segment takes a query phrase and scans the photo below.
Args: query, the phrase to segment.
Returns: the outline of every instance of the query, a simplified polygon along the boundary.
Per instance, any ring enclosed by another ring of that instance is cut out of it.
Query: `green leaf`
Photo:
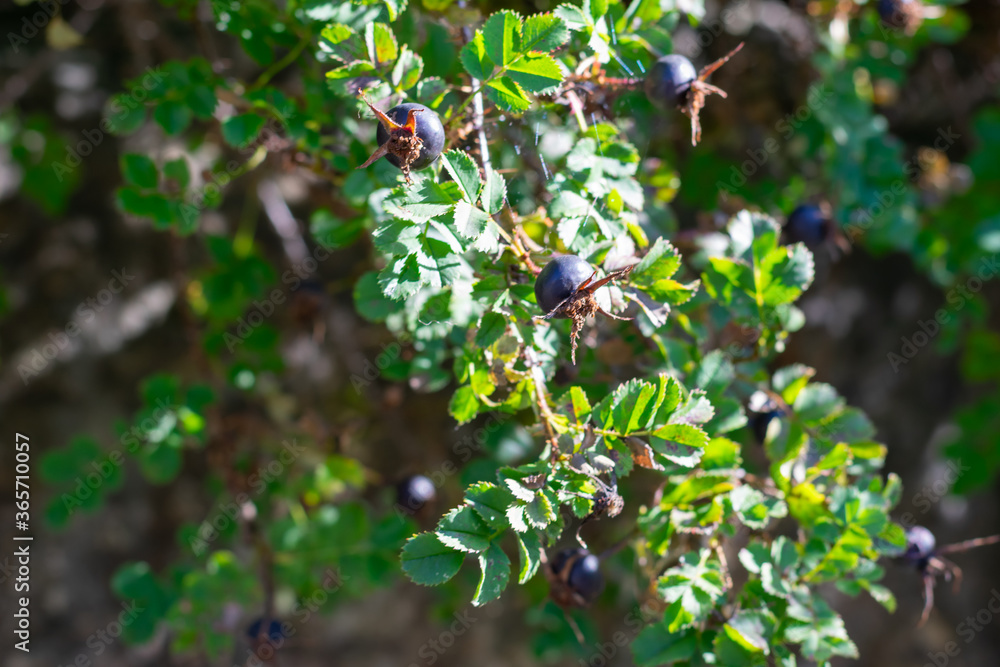
[[[490,543],[490,528],[471,506],[463,506],[454,509],[447,514],[439,521],[436,532],[438,539],[447,546],[453,549],[470,552],[478,552],[486,550]]]
[[[658,594],[670,605],[665,613],[665,621],[669,631],[674,632],[690,627],[708,617],[719,601],[723,598],[725,590],[719,564],[709,559],[711,551],[703,549],[698,553],[689,553],[682,556],[680,564],[670,569],[657,583]]]
[[[551,55],[545,54],[527,54],[510,65],[507,70],[507,74],[525,90],[537,94],[547,93],[556,89],[562,81],[564,77],[563,69]]]
[[[662,237],[657,239],[630,274],[630,280],[639,287],[650,287],[660,280],[671,278],[679,268],[681,263],[680,252]]]
[[[406,542],[401,555],[401,562],[404,573],[414,582],[421,585],[440,585],[451,579],[459,570],[464,560],[465,554],[451,549],[441,542],[434,533],[425,532],[412,537]]]
[[[374,66],[369,62],[365,60],[352,61],[340,67],[327,71],[325,75],[327,79],[334,80],[351,79],[369,74],[376,71]]]
[[[505,76],[490,81],[484,88],[486,95],[503,110],[518,113],[526,110],[531,107],[531,102],[517,83],[510,76]]]
[[[507,191],[506,183],[502,175],[491,167],[487,172],[486,182],[481,194],[481,203],[484,209],[492,215],[499,213],[502,209],[506,199]]]
[[[552,14],[538,14],[528,17],[523,26],[522,50],[526,52],[534,51],[543,52],[550,52],[560,47],[568,41],[570,32],[564,21]]]
[[[449,412],[456,421],[460,424],[468,422],[478,414],[480,404],[471,386],[466,385],[459,388],[453,396],[449,404]]]
[[[450,150],[440,155],[442,163],[454,181],[458,184],[463,199],[472,205],[477,202],[482,184],[479,173],[479,169],[474,160],[466,152],[458,150]]]
[[[460,61],[467,72],[474,78],[480,81],[488,80],[497,66],[487,53],[484,38],[481,31],[477,31],[473,39],[462,48],[459,54]]]
[[[368,58],[377,68],[384,64],[395,61],[399,55],[399,50],[396,38],[389,26],[382,22],[368,23],[365,27],[365,42]]]
[[[186,129],[192,120],[192,114],[190,108],[182,102],[177,101],[167,100],[159,104],[156,108],[153,115],[154,119],[163,129],[168,135],[173,136],[178,135]]]
[[[506,516],[506,508],[514,502],[514,498],[510,492],[489,482],[480,482],[469,487],[466,492],[466,501],[492,530],[505,530],[509,525]]]
[[[404,45],[392,71],[391,78],[392,85],[398,90],[404,91],[413,88],[419,81],[423,70],[424,64],[422,58],[418,55],[409,50],[408,46]]]
[[[231,147],[244,149],[257,138],[265,122],[262,117],[254,113],[246,113],[230,117],[222,122],[221,129],[223,138]]]
[[[139,129],[146,120],[146,108],[144,104],[138,102],[129,95],[121,94],[111,98],[106,109],[106,116],[109,125],[109,129],[113,134],[120,135],[129,134]]]
[[[481,576],[473,598],[473,605],[480,606],[499,597],[509,581],[511,563],[498,542],[492,542],[486,552],[479,554],[479,562],[481,569]]]
[[[181,190],[186,189],[190,182],[190,174],[187,160],[183,157],[168,161],[164,164],[163,171],[165,178],[174,181]]]
[[[507,322],[504,316],[495,312],[488,312],[483,315],[478,329],[476,333],[475,344],[481,348],[485,348],[490,346],[501,338],[506,330]]]
[[[482,27],[486,51],[493,62],[502,67],[506,67],[517,58],[521,51],[521,17],[513,11],[504,10],[491,15]]]
[[[156,189],[158,184],[158,172],[155,164],[150,158],[144,155],[129,153],[125,153],[121,159],[121,166],[124,178],[128,182],[139,187],[149,189]]]
[[[640,667],[655,667],[693,658],[698,646],[696,634],[692,630],[679,633],[670,631],[664,623],[655,623],[644,628],[630,645],[636,664]]]
[[[541,563],[540,554],[542,546],[538,533],[532,530],[528,530],[515,533],[517,541],[521,565],[518,583],[523,585],[534,576],[538,569]]]

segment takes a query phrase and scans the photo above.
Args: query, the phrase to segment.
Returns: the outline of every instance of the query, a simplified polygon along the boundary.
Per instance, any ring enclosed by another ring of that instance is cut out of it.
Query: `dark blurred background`
[[[13,155],[16,133],[35,118],[46,118],[53,133],[72,140],[99,126],[104,105],[129,80],[159,61],[201,54],[218,59],[251,80],[255,66],[227,39],[206,37],[205,6],[195,5],[199,19],[179,20],[175,9],[151,0],[71,0],[61,5],[61,16],[22,44],[4,44],[0,78],[0,277],[3,287],[3,318],[0,322],[0,403],[5,473],[0,480],[0,535],[4,610],[13,594],[8,559],[13,511],[12,446],[15,432],[30,434],[33,461],[81,433],[117,443],[114,424],[138,409],[138,383],[153,372],[187,373],[197,366],[179,273],[192,263],[189,245],[124,216],[114,205],[114,191],[121,183],[118,157],[124,150],[153,152],[162,138],[153,124],[124,140],[107,134],[74,174],[75,186],[51,183],[51,198],[68,197],[66,206],[45,206],[23,192],[24,173]],[[872,418],[889,450],[885,471],[900,474],[905,488],[897,518],[909,512],[944,544],[1000,531],[1000,485],[995,480],[967,496],[948,493],[955,474],[940,449],[953,429],[952,414],[985,390],[962,380],[958,349],[943,353],[929,346],[896,371],[886,358],[944,303],[945,295],[906,254],[871,255],[860,245],[842,257],[820,250],[817,279],[800,304],[809,319],[781,360],[806,363]],[[98,513],[78,513],[62,531],[47,530],[40,515],[47,494],[37,476],[33,479],[32,628],[31,654],[15,651],[10,614],[0,619],[0,655],[5,666],[68,665],[82,650],[101,665],[203,664],[167,659],[163,634],[143,648],[112,642],[98,657],[87,641],[122,610],[108,586],[112,573],[124,561],[147,560],[155,567],[169,562],[179,524],[202,517],[212,503],[203,486],[210,463],[197,452],[186,458],[181,476],[169,486],[151,486],[132,473]],[[321,346],[285,312],[278,326],[289,333],[282,350],[287,372],[276,380],[282,392],[326,412],[327,425],[341,440],[342,450],[387,475],[439,469],[459,435],[447,413],[448,392],[425,394],[380,381],[360,401],[337,402],[351,388],[350,377],[378,355],[388,335],[354,315],[351,285],[368,268],[367,249],[338,251],[317,272],[328,296],[322,315],[327,334]],[[917,573],[889,562],[885,583],[899,598],[898,612],[890,615],[870,598],[829,593],[861,651],[860,665],[981,667],[1000,664],[1000,614],[966,643],[960,624],[983,610],[1000,587],[1000,548],[988,547],[955,556],[965,575],[958,592],[941,582],[930,622],[917,630],[923,592]],[[970,118],[985,105],[996,105],[997,84],[980,85],[981,64],[1000,57],[1000,2],[981,0],[964,5],[972,27],[958,43],[928,44],[903,85],[880,109],[910,152],[933,141],[936,128],[952,124],[961,136],[946,157],[959,164],[976,146]],[[757,67],[722,69],[713,81],[730,92],[729,104],[710,103],[703,115],[707,145],[720,135],[750,136],[783,115],[781,100],[799,104],[814,74],[803,55],[816,48],[811,15],[828,8],[813,3],[748,2],[740,14],[739,30]],[[418,651],[452,622],[429,613],[437,593],[402,582],[308,622],[281,659],[285,665],[426,665]],[[528,638],[537,631],[537,603],[509,590],[501,601],[471,612],[475,620],[437,664],[536,665]],[[224,206],[204,217],[205,228],[225,229],[265,180],[277,187],[297,220],[306,220],[314,207],[329,204],[329,187],[316,179],[272,166],[227,186]],[[78,306],[108,287],[112,269],[135,277],[38,376],[24,383],[14,361],[75,319]],[[0,4],[0,34],[20,35],[39,5]],[[630,591],[623,587],[619,609],[598,612],[596,624],[606,636],[621,627]],[[258,243],[280,264],[282,240],[268,224],[259,224]],[[982,288],[999,329],[1000,280]],[[698,211],[678,205],[681,227],[694,225]],[[940,654],[954,640],[961,651],[943,663]],[[456,479],[441,505],[461,493]],[[627,652],[611,664],[631,665]],[[737,142],[731,159],[745,159]],[[565,655],[558,664],[584,664]]]

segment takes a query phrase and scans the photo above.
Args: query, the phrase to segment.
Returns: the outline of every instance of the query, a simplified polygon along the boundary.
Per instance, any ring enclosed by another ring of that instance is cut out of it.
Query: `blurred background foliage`
[[[276,607],[296,622],[290,664],[424,664],[426,644],[464,610],[476,577],[463,569],[456,585],[428,591],[399,580],[398,552],[405,538],[457,503],[464,487],[526,457],[535,445],[516,419],[502,422],[467,460],[456,446],[481,424],[454,427],[443,351],[431,341],[395,355],[384,322],[400,315],[372,284],[370,197],[396,181],[386,161],[357,172],[373,145],[374,123],[361,119],[350,78],[326,80],[332,47],[323,26],[394,20],[395,37],[421,59],[422,81],[410,94],[454,109],[461,99],[433,82],[459,74],[457,27],[505,7],[528,13],[554,9],[548,2],[409,2],[335,2],[72,0],[7,4],[0,13],[5,41],[0,92],[0,399],[5,423],[31,435],[47,527],[36,541],[34,626],[38,643],[30,661],[12,652],[6,664],[59,664],[85,652],[104,664],[203,664],[206,655],[245,655],[243,630],[269,590],[260,577],[278,578]],[[703,110],[704,139],[692,149],[685,120],[663,117],[639,90],[593,91],[587,103],[622,128],[638,151],[646,193],[643,227],[683,242],[686,233],[715,231],[744,206],[782,217],[804,200],[829,205],[845,242],[817,250],[817,279],[802,301],[806,326],[790,338],[780,364],[804,362],[872,418],[905,489],[899,513],[931,527],[943,543],[996,531],[1000,465],[1000,267],[1000,107],[1000,2],[942,3],[913,35],[880,26],[871,2],[651,2],[667,15],[655,49],[685,53],[700,67],[746,40],[743,54],[712,77],[730,95]],[[869,600],[831,593],[867,665],[923,665],[997,584],[995,551],[962,556],[967,582],[959,593],[939,589],[937,614],[926,632],[913,629],[922,594],[915,574],[890,568],[887,583],[901,603],[892,617]],[[439,664],[575,663],[586,658],[537,577],[520,594],[476,611],[467,636]],[[529,219],[573,145],[564,106],[545,99],[523,116],[502,117],[488,128],[494,165],[508,177],[510,206]],[[395,481],[415,472],[444,480],[431,515],[400,519],[392,510]],[[574,615],[589,639],[621,625],[636,594],[623,582],[591,612]],[[88,639],[120,611],[120,600],[135,600],[150,610],[124,629],[126,639],[98,652]],[[649,57],[643,45],[622,41],[607,74],[628,79]],[[949,664],[996,664],[999,634],[986,632]],[[628,558],[608,562],[607,580],[627,582]],[[225,499],[252,493],[257,516]],[[269,565],[271,576],[247,568],[247,551]],[[475,137],[467,132],[456,147],[476,153]],[[613,360],[619,351],[609,344],[597,356]],[[272,521],[276,505],[293,508]]]

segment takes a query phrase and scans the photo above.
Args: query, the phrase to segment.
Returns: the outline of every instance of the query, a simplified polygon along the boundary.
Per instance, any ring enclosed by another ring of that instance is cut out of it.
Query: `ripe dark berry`
[[[773,419],[781,416],[782,413],[779,409],[767,412],[759,413],[753,413],[749,418],[749,424],[758,442],[763,444],[766,439],[768,427]]]
[[[882,22],[888,27],[902,29],[912,32],[916,30],[923,18],[923,7],[920,0],[877,0],[876,9]]]
[[[600,559],[586,549],[574,548],[558,552],[550,563],[550,578],[553,583],[552,594],[557,603],[567,606],[581,606],[593,602],[600,594],[605,585],[600,570]]]
[[[821,245],[829,236],[831,222],[819,206],[811,204],[805,204],[796,207],[788,217],[784,228],[787,239],[790,243],[802,242],[808,247],[812,248]]]
[[[581,257],[573,255],[565,255],[553,259],[545,266],[536,278],[534,289],[537,303],[544,313],[548,314],[553,311],[563,302],[575,293],[577,289],[595,274],[593,266]],[[566,313],[562,312],[552,315],[558,318],[566,318],[570,316]]]
[[[661,58],[652,66],[647,74],[645,82],[645,91],[651,102],[664,109],[669,109],[683,105],[692,83],[698,76],[693,64],[684,55],[672,54]]]
[[[433,501],[436,496],[436,489],[432,480],[425,476],[415,475],[405,479],[397,485],[397,502],[406,512],[411,513],[419,511],[428,503]]]
[[[557,257],[550,261],[537,276],[534,288],[537,302],[544,312],[542,319],[561,318],[568,318],[572,320],[571,342],[572,348],[571,359],[575,364],[575,353],[579,334],[587,317],[600,313],[613,319],[627,320],[632,318],[623,318],[604,311],[593,296],[597,289],[608,283],[627,275],[633,267],[629,266],[609,273],[605,278],[594,281],[596,272],[590,264],[578,256],[569,255]]]
[[[258,618],[247,628],[247,636],[254,641],[268,641],[272,644],[277,644],[281,642],[285,636],[282,624],[278,619],[271,619],[267,626],[267,633],[263,635],[262,630],[263,618]]]
[[[423,105],[415,103],[404,103],[390,109],[386,114],[391,120],[400,125],[405,125],[410,110],[420,111],[416,115],[416,136],[421,140],[422,144],[419,155],[409,164],[410,170],[419,170],[429,167],[440,155],[444,147],[445,139],[444,127],[437,113]],[[381,122],[377,129],[376,140],[381,147],[390,139],[390,131]],[[386,155],[387,160],[395,166],[401,168],[402,160],[391,152]]]
[[[707,77],[724,64],[744,46],[741,42],[737,47],[725,56],[696,72],[691,62],[684,56],[673,54],[662,57],[650,68],[645,81],[645,90],[651,102],[663,109],[678,108],[691,118],[692,144],[696,146],[701,137],[700,111],[704,106],[706,97],[713,93],[725,98],[728,94],[721,89],[706,83]]]
[[[934,551],[936,546],[936,541],[934,535],[926,528],[922,526],[913,526],[906,529],[906,550],[902,557],[907,561],[919,566],[923,562],[930,558]]]

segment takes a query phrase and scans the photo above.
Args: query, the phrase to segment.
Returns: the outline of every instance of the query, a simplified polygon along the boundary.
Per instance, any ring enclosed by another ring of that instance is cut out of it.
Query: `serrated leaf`
[[[650,287],[659,281],[671,278],[680,267],[681,259],[679,251],[662,237],[657,239],[644,256],[636,265],[630,275],[630,280],[636,285],[642,287]]]
[[[538,14],[528,17],[524,23],[522,33],[522,50],[526,52],[530,51],[549,52],[559,48],[568,41],[570,32],[564,21],[554,14]]]
[[[454,419],[460,424],[468,422],[478,414],[480,403],[471,386],[466,385],[459,388],[452,397],[449,406],[449,412]]]
[[[350,79],[368,74],[375,71],[374,67],[370,62],[362,60],[350,62],[342,66],[326,72],[325,76],[329,79],[333,80]]]
[[[480,606],[499,597],[509,581],[511,563],[498,542],[492,542],[486,552],[479,554],[479,562],[481,570],[481,576],[474,595],[473,602],[474,606]]]
[[[533,500],[525,506],[525,517],[529,524],[535,528],[542,529],[549,525],[556,517],[554,506],[545,493],[538,493]]]
[[[478,200],[482,183],[480,179],[479,169],[472,157],[462,150],[449,150],[442,154],[440,158],[445,168],[459,187],[463,199],[470,204],[475,204]]]
[[[452,578],[460,569],[465,557],[463,553],[453,550],[441,542],[434,533],[425,532],[410,538],[404,546],[401,556],[401,563],[404,573],[415,583],[428,586],[443,584]]]
[[[508,508],[506,512],[506,516],[512,528],[519,533],[524,533],[530,529],[526,521],[525,514],[525,509],[523,505],[516,505]]]
[[[486,550],[490,543],[490,528],[474,509],[467,505],[452,510],[439,521],[435,534],[443,544],[453,549],[469,552],[480,552]]]
[[[502,209],[506,199],[507,189],[506,183],[502,175],[494,169],[490,168],[487,172],[486,182],[481,195],[481,203],[484,209],[492,215],[499,213]]]
[[[517,83],[509,76],[504,76],[488,82],[484,89],[487,96],[503,110],[518,113],[526,110],[531,107],[531,102]]]
[[[365,25],[365,42],[368,58],[377,67],[395,61],[399,56],[399,50],[397,40],[391,29],[386,23],[375,22]]]
[[[696,635],[692,632],[684,632],[680,633],[672,632],[662,623],[653,623],[643,629],[631,644],[631,648],[636,664],[640,667],[659,667],[663,665],[671,664],[694,657],[698,644]]]
[[[506,517],[506,510],[514,501],[512,494],[506,490],[488,482],[480,482],[469,487],[466,492],[466,501],[492,530],[502,530],[507,528],[509,523]]]
[[[511,478],[506,478],[502,481],[509,489],[514,496],[520,500],[526,502],[530,502],[534,500],[538,492],[534,489],[530,489],[523,485],[519,480]]]
[[[221,123],[222,135],[227,144],[235,148],[245,148],[257,138],[265,122],[262,117],[254,113],[246,113],[230,117]]]
[[[506,330],[507,322],[504,316],[495,312],[488,312],[483,315],[478,329],[476,333],[475,344],[481,348],[485,348],[490,346],[501,338]]]
[[[418,55],[411,51],[408,46],[404,45],[396,62],[392,70],[391,79],[392,84],[396,89],[404,91],[408,90],[413,87],[419,82],[424,66],[423,59]]]
[[[497,66],[487,53],[484,38],[481,31],[477,31],[472,40],[463,47],[459,54],[460,61],[467,72],[475,79],[482,81],[488,79],[492,74]]]
[[[668,631],[675,632],[690,627],[707,617],[724,595],[725,590],[718,563],[709,560],[709,550],[703,549],[698,553],[689,553],[682,556],[680,564],[670,569],[657,583],[657,592],[669,605],[664,616]]]
[[[545,54],[527,54],[508,66],[506,73],[525,90],[537,94],[547,93],[556,89],[562,81],[564,77],[563,69],[551,55]]]
[[[516,535],[521,565],[518,582],[520,584],[524,584],[534,576],[538,569],[541,563],[540,554],[542,547],[538,533],[532,530],[517,532]]]
[[[521,17],[513,11],[504,10],[495,13],[488,18],[482,29],[486,51],[493,62],[502,67],[506,67],[517,58],[521,51]]]

